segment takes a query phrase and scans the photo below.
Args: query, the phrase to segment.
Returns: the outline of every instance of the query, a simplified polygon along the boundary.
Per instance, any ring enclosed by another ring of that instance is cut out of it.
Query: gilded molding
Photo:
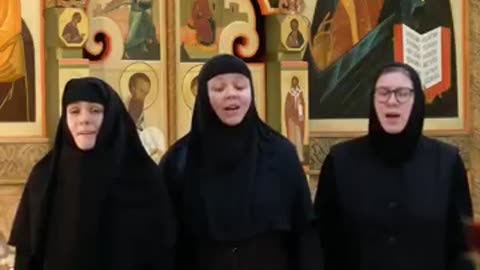
[[[176,36],[177,32],[176,21],[176,1],[170,0],[166,0],[166,9],[167,31],[166,35],[167,43],[167,57],[166,61],[167,73],[168,113],[168,121],[169,125],[168,132],[168,139],[169,145],[173,144],[176,139],[176,130],[175,126],[176,120],[176,107],[177,77],[177,47]]]
[[[12,183],[25,182],[34,164],[42,158],[47,152],[49,148],[48,144],[35,144],[29,143],[25,144],[19,143],[14,144],[0,144],[0,184],[8,184]]]
[[[470,16],[469,21],[470,30],[469,35],[470,46],[469,51],[469,61],[470,86],[471,130],[470,143],[467,148],[469,152],[472,178],[471,183],[471,190],[476,221],[480,216],[480,81],[479,79],[480,75],[478,71],[480,70],[480,47],[478,46],[480,43],[480,20],[474,16]],[[478,14],[480,11],[480,1],[469,0],[469,14]]]

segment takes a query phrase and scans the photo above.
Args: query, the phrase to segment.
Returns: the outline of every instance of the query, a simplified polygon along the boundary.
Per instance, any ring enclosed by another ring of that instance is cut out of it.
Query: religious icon
[[[85,36],[85,33],[80,33],[78,26],[78,25],[82,20],[82,16],[80,12],[75,12],[72,16],[71,21],[65,25],[64,30],[63,28],[62,36],[67,43],[80,43],[84,40]]]
[[[22,21],[20,0],[2,0],[2,8],[0,14],[0,48],[0,121],[5,122],[14,122],[35,121],[35,64],[33,38],[26,24]]]
[[[208,0],[194,0],[193,5],[191,17],[187,23],[187,26],[191,28],[196,30],[196,34],[197,40],[200,44],[207,46],[211,45],[215,43],[215,35],[216,23],[213,17],[212,11],[211,11]]]
[[[291,31],[288,36],[286,42],[287,46],[291,48],[301,48],[303,45],[305,41],[303,36],[300,30],[299,29],[299,24],[298,20],[294,18],[290,21],[290,25]]]
[[[65,47],[74,48],[81,48],[85,43],[87,39],[89,26],[88,18],[83,9],[77,8],[65,8],[62,12],[59,17],[59,24],[58,35],[60,39],[63,43]]]
[[[151,84],[150,78],[144,73],[134,73],[130,78],[129,83],[129,89],[131,97],[127,105],[128,110],[132,118],[137,126],[137,128],[142,129],[144,109],[145,99],[149,92],[150,92]]]
[[[303,146],[304,148],[305,125],[305,107],[305,101],[302,90],[300,86],[298,77],[294,75],[291,79],[291,85],[286,97],[285,104],[285,121],[287,132],[287,136],[290,141],[294,144],[297,150],[297,154],[303,162],[304,153]]]
[[[124,50],[122,58],[126,60],[160,60],[160,36],[158,23],[160,20],[156,17],[154,9],[156,9],[155,1],[151,0],[102,0],[104,1],[97,0],[96,5],[91,5],[92,9],[92,13],[94,17],[106,17],[112,19],[118,26],[124,40]]]
[[[135,72],[130,77],[128,81],[128,90],[130,95],[126,100],[126,106],[129,113],[136,125],[138,133],[143,145],[147,152],[155,162],[158,162],[165,151],[165,137],[162,131],[158,127],[150,125],[148,127],[145,123],[145,110],[148,96],[152,89],[152,82],[149,76],[143,72]]]

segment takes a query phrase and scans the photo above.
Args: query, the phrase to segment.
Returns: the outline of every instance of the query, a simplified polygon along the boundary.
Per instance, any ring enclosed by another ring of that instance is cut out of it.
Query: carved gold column
[[[470,68],[466,71],[470,73],[469,81],[470,89],[471,117],[471,137],[469,151],[471,170],[471,191],[473,199],[475,215],[476,221],[480,216],[480,75],[477,70],[480,70],[480,51],[479,47],[480,43],[480,20],[474,16],[470,16],[469,25],[470,29],[469,46],[469,66]],[[469,3],[469,14],[477,14],[480,10],[480,1],[470,0]]]
[[[175,0],[166,0],[166,9],[167,31],[167,60],[166,58],[167,73],[168,111],[168,121],[169,125],[168,132],[169,144],[174,143],[177,137],[176,134],[176,126],[173,124],[176,123],[176,89],[177,57],[176,49],[178,45],[176,41],[176,31],[177,31],[175,22],[176,18],[175,13]]]

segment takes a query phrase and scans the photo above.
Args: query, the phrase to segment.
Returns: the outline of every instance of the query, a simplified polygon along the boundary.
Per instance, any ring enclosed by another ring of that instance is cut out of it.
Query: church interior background
[[[68,80],[75,77],[92,76],[103,78],[118,91],[137,126],[146,150],[157,163],[169,146],[188,131],[196,90],[196,77],[203,63],[211,56],[222,53],[234,54],[246,60],[252,72],[257,107],[262,119],[289,138],[296,148],[314,194],[321,164],[332,144],[366,133],[367,127],[369,90],[374,70],[383,64],[394,60],[411,64],[420,72],[427,99],[425,133],[458,146],[467,166],[476,220],[480,217],[480,49],[480,20],[471,14],[480,14],[480,0],[404,0],[398,5],[385,0],[114,0],[0,0],[0,270],[12,269],[14,250],[6,245],[11,225],[24,184],[32,167],[48,150],[53,140],[59,115],[62,90]]]

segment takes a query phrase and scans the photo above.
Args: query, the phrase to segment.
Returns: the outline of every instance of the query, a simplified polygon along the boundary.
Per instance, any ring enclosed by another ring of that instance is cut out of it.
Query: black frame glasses
[[[409,100],[413,95],[413,88],[403,87],[392,89],[387,88],[383,87],[377,87],[374,94],[376,100],[381,103],[387,103],[390,99],[392,94],[394,94],[395,98],[396,101],[400,104],[402,104],[408,102]]]

